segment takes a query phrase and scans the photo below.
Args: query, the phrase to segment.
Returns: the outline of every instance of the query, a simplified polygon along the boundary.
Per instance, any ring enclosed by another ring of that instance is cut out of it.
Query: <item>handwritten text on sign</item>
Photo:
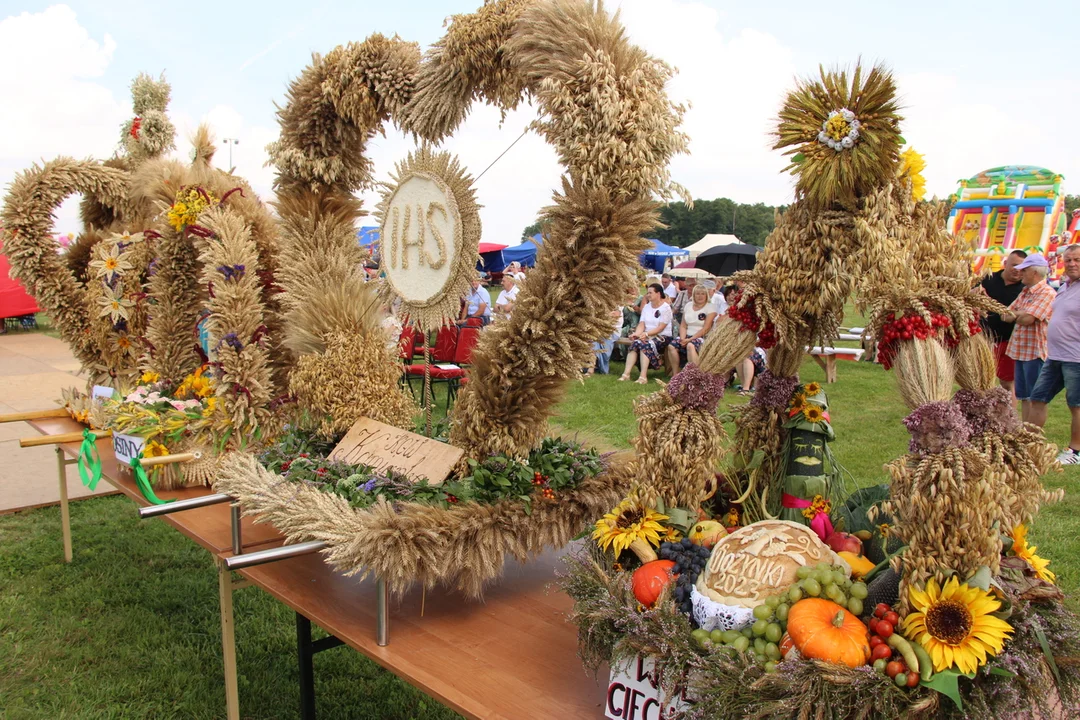
[[[414,480],[425,476],[431,484],[439,484],[444,480],[463,455],[464,450],[367,418],[360,418],[329,455],[330,460],[343,462],[353,465],[366,465],[383,472],[393,469]]]
[[[661,692],[652,657],[639,656],[624,668],[612,667],[605,705],[605,716],[613,720],[665,720],[676,716],[688,708],[686,698],[681,694],[673,698],[661,698]]]

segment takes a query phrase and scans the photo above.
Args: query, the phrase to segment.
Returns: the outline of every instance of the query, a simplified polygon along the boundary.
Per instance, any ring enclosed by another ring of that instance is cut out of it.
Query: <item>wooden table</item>
[[[232,556],[231,511],[225,502],[160,518],[210,552],[218,566],[227,717],[239,718],[232,598],[232,592],[249,584],[259,587],[295,611],[299,618],[309,619],[348,645],[467,718],[603,718],[604,688],[585,671],[576,655],[576,628],[565,619],[572,603],[569,597],[548,585],[554,580],[559,553],[548,553],[523,566],[511,560],[501,581],[487,590],[483,601],[475,602],[438,587],[425,593],[418,588],[391,602],[390,615],[394,636],[391,646],[379,646],[375,639],[376,589],[373,580],[363,582],[337,574],[315,554],[243,569],[237,582],[224,567],[224,559]],[[143,507],[147,505],[129,473],[121,473],[108,438],[97,441],[105,480]],[[283,540],[275,528],[242,520],[242,535],[244,552],[272,547]],[[81,430],[75,422],[61,418],[31,422],[35,429],[49,435]],[[180,499],[209,494],[208,487],[158,492],[161,499]],[[78,457],[79,443],[58,445],[58,459]],[[70,550],[70,530],[65,496],[62,500],[66,550]],[[301,653],[301,681],[304,677],[304,659]]]

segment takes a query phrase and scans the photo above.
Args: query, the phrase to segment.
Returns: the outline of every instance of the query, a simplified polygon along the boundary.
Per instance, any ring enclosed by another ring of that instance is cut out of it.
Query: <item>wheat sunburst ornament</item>
[[[468,293],[479,257],[477,249],[482,231],[471,178],[461,167],[457,159],[448,152],[434,152],[425,145],[399,163],[377,211],[380,224],[380,247],[381,265],[386,275],[388,290],[402,301],[402,312],[423,330],[435,329],[458,315],[460,299]]]

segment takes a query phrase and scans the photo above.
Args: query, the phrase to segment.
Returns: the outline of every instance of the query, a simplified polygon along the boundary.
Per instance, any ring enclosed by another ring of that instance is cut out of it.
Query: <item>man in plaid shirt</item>
[[[1005,354],[1015,361],[1015,395],[1021,402],[1021,413],[1023,421],[1028,422],[1030,418],[1032,392],[1047,354],[1047,329],[1056,292],[1045,281],[1050,268],[1046,259],[1042,254],[1031,254],[1015,268],[1021,273],[1021,281],[1025,287],[1017,298],[1009,307],[1009,312],[1001,316],[1003,321],[1016,323]]]

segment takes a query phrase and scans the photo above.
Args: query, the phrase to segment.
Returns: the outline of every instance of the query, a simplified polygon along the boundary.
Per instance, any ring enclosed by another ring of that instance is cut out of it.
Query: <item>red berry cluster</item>
[[[453,504],[455,504],[459,502],[459,500],[456,496],[452,494],[448,494],[446,498],[448,503]]]
[[[741,291],[737,291],[733,296],[727,313],[729,317],[740,322],[745,330],[756,333],[757,337],[756,345],[766,350],[775,346],[777,342],[775,327],[771,321],[762,322],[756,313],[755,301],[752,297],[741,308],[739,305],[742,295]]]
[[[555,491],[548,486],[548,477],[543,475],[539,472],[535,472],[533,477],[532,484],[537,487],[542,489],[540,493],[542,498],[550,500],[555,500]]]
[[[887,604],[879,602],[867,626],[870,631],[871,663],[875,670],[886,675],[899,687],[914,687],[920,683],[920,675],[910,670],[900,653],[896,653],[888,641],[893,635],[900,622],[899,615]]]
[[[900,342],[933,337],[938,337],[938,328],[948,328],[951,324],[951,320],[941,312],[930,311],[931,324],[927,324],[923,316],[915,314],[907,314],[897,319],[894,313],[889,313],[886,317],[886,322],[882,327],[878,343],[878,355],[877,359],[886,369],[890,369]]]

